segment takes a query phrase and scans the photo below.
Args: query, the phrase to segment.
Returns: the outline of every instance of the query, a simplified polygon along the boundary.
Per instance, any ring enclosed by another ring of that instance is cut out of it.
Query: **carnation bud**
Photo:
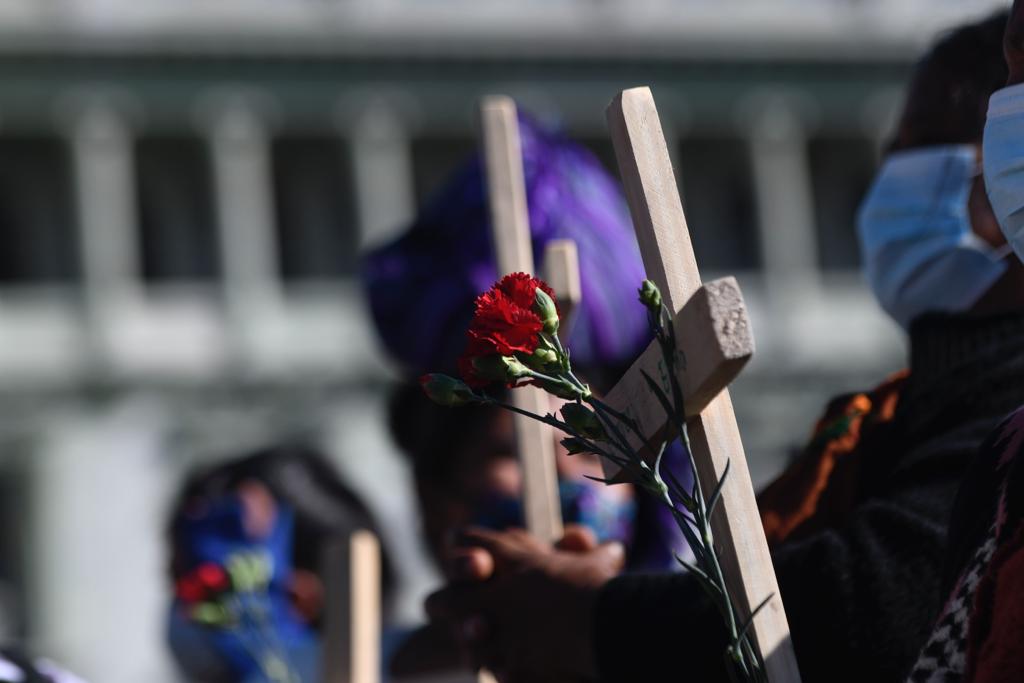
[[[514,356],[492,355],[473,357],[472,364],[478,375],[483,379],[498,382],[511,382],[531,374],[531,370]]]
[[[535,308],[543,324],[543,331],[548,334],[556,334],[559,329],[559,320],[557,307],[554,301],[539,285],[535,290]]]
[[[640,485],[649,492],[659,499],[664,499],[668,492],[668,487],[664,482],[651,476],[639,477]],[[694,501],[688,497],[683,501],[683,505],[690,513],[695,513]]]
[[[639,291],[639,300],[654,314],[660,314],[663,300],[659,288],[650,280],[644,280]]]
[[[547,364],[556,363],[558,360],[558,355],[553,349],[546,349],[538,347],[533,353],[532,358],[537,361],[542,365]]]
[[[584,393],[565,382],[554,382],[542,380],[537,380],[537,384],[548,393],[557,397],[568,400],[573,401],[585,398],[591,395],[588,388]]]
[[[434,402],[442,406],[455,407],[462,406],[477,400],[476,394],[462,381],[443,374],[429,374],[420,377],[420,384],[427,396]]]
[[[592,439],[606,441],[607,437],[604,427],[595,413],[584,405],[577,403],[566,403],[561,410],[561,414],[566,423],[574,430],[585,437]]]

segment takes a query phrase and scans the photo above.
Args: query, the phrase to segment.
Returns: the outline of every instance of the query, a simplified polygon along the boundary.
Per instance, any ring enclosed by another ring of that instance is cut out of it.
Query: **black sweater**
[[[857,448],[861,462],[856,503],[846,520],[796,541],[782,543],[772,555],[804,683],[853,681],[879,683],[904,680],[928,634],[940,606],[946,530],[952,503],[967,464],[987,433],[1024,401],[1024,315],[979,318],[967,316],[929,316],[915,323],[911,335],[911,374],[893,419]],[[681,575],[623,576],[612,581],[602,591],[597,609],[595,643],[601,681],[620,683],[639,681],[726,681],[722,655],[727,640],[719,617],[691,577]]]

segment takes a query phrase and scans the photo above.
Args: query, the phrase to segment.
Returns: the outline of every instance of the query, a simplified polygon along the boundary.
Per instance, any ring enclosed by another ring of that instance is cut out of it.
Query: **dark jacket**
[[[864,434],[853,454],[851,503],[841,515],[831,508],[825,521],[813,516],[774,548],[773,559],[804,683],[849,681],[881,683],[904,680],[932,626],[940,606],[947,523],[965,469],[987,433],[1024,400],[1024,315],[998,317],[930,316],[915,323],[911,335],[911,372],[892,418]],[[726,641],[721,619],[688,575],[622,576],[606,586],[599,600],[594,639],[603,682],[682,680],[703,681],[727,680],[722,659]]]

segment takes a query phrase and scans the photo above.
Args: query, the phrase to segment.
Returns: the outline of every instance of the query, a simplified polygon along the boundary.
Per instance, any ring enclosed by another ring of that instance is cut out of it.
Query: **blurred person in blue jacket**
[[[169,533],[174,594],[168,622],[168,641],[179,667],[193,681],[204,683],[309,683],[321,681],[321,628],[324,594],[323,552],[327,543],[362,529],[377,532],[378,528],[365,505],[343,484],[324,456],[304,447],[273,448],[196,472],[187,480],[172,512]],[[393,586],[390,566],[385,556],[383,583],[385,603]]]

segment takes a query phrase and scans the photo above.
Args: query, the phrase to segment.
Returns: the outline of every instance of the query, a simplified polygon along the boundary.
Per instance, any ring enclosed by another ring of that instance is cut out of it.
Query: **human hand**
[[[499,532],[477,529],[464,532],[461,546],[475,550],[462,556],[469,559],[455,562],[451,572],[454,583],[428,598],[427,611],[433,620],[454,626],[476,665],[489,668],[503,683],[590,678],[595,675],[592,633],[597,594],[602,586],[621,571],[625,556],[621,544],[598,545],[586,536],[571,530],[559,548],[544,543],[522,530]]]
[[[496,559],[487,548],[473,543],[474,534],[470,533],[466,538],[459,539],[454,546],[447,551],[445,562],[445,575],[451,582],[480,582],[488,580],[494,575],[496,568]],[[554,549],[569,552],[584,553],[596,550],[599,546],[595,535],[587,526],[575,524],[565,526],[563,537],[554,544]],[[537,539],[530,537],[531,545],[536,543],[539,552],[542,545]]]

